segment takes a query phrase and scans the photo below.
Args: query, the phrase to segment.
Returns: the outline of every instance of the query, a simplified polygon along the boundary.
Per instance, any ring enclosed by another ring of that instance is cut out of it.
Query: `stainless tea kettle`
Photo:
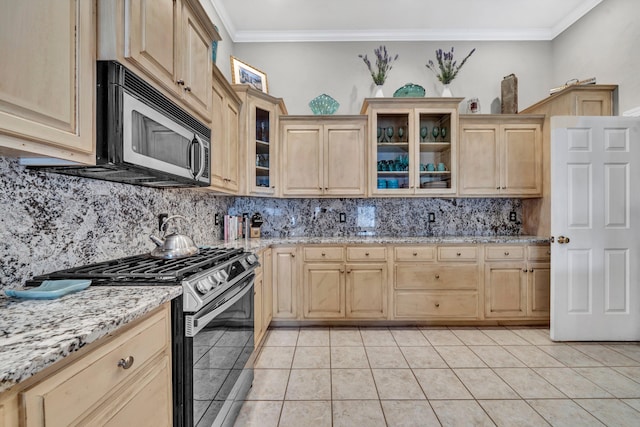
[[[188,219],[181,215],[173,215],[164,219],[160,228],[162,232],[162,239],[150,234],[150,238],[157,246],[150,254],[152,257],[162,259],[176,259],[191,256],[197,254],[199,250],[190,237],[175,233],[165,236],[167,222],[172,219],[180,218],[188,221]]]

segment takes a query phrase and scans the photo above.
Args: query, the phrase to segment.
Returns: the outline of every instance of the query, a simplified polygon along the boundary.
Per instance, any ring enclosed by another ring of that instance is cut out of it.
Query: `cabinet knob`
[[[128,369],[133,365],[134,361],[134,357],[130,355],[125,360],[124,358],[119,360],[117,364],[117,366],[122,368],[126,370],[127,369]]]
[[[532,273],[534,272],[534,269],[530,269],[529,272]]]
[[[435,307],[437,308],[441,305],[439,303],[435,303]]]
[[[525,267],[522,271],[526,273],[528,271]]]
[[[501,188],[501,189],[505,189],[508,187],[504,186],[502,187]]]
[[[366,251],[365,256],[369,256],[370,254],[371,253],[367,252]]]
[[[273,186],[270,187],[273,189],[275,189],[276,188],[274,184]]]
[[[549,250],[547,250],[546,254],[549,255],[551,255],[551,251]]]
[[[347,270],[347,273],[350,274],[352,270]]]
[[[291,253],[291,257],[294,258],[295,258],[295,254],[293,253]]]
[[[509,252],[507,251],[505,251],[504,254],[505,256],[509,256]]]
[[[439,274],[436,274],[435,277],[435,279],[439,279],[440,278]]]
[[[461,252],[457,252],[456,254],[457,256],[461,256]]]
[[[327,255],[325,254],[327,253],[323,252],[322,251],[321,256],[325,257]]]
[[[344,273],[345,271],[344,270],[340,270],[340,273]]]
[[[183,89],[187,92],[191,92],[191,88],[188,86],[187,86]]]
[[[417,256],[418,255],[417,252],[413,252],[413,256]]]
[[[500,187],[496,187],[496,190],[500,190]]]
[[[179,85],[183,85],[185,84],[184,80],[180,79],[175,82]]]
[[[324,190],[328,190],[328,187],[325,187]]]

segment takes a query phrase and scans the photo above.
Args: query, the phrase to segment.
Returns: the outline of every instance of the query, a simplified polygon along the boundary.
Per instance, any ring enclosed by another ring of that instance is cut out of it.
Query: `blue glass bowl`
[[[408,82],[407,84],[398,89],[394,92],[393,97],[424,97],[426,92],[422,86],[413,84]]]
[[[311,100],[308,104],[312,111],[316,115],[329,115],[333,114],[337,111],[339,107],[339,103],[329,95],[323,94]]]

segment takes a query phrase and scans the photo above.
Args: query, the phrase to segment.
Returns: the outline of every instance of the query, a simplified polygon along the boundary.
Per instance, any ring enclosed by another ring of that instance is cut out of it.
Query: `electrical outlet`
[[[340,213],[339,214],[339,222],[341,223],[345,223],[346,221],[346,213],[342,212]]]
[[[431,212],[429,212],[428,215],[428,222],[431,223],[435,222],[435,213]]]
[[[220,214],[218,213],[217,212],[214,216],[214,225],[220,225]]]
[[[509,219],[511,222],[515,222],[517,221],[517,217],[516,212],[512,211],[509,214]]]
[[[158,215],[158,230],[161,231],[164,224],[165,219],[168,218],[169,215],[165,213],[163,213]]]

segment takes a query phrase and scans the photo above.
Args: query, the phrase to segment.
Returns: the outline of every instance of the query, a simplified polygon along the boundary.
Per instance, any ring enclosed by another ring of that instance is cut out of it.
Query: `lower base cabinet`
[[[426,292],[418,291],[397,291],[395,294],[395,310],[394,317],[398,319],[410,319],[429,318],[448,319],[452,318],[461,319],[476,319],[478,316],[478,297],[477,292],[470,292],[468,291],[452,293],[447,291],[430,291]]]
[[[357,319],[387,319],[387,269],[386,264],[375,263],[377,264],[346,264],[346,304],[345,313],[347,318]]]
[[[24,417],[19,425],[30,426],[104,425],[112,426],[137,425],[172,426],[172,374],[170,336],[170,307],[168,303],[159,310],[140,321],[134,326],[90,351],[85,355],[19,393],[24,409]]]

